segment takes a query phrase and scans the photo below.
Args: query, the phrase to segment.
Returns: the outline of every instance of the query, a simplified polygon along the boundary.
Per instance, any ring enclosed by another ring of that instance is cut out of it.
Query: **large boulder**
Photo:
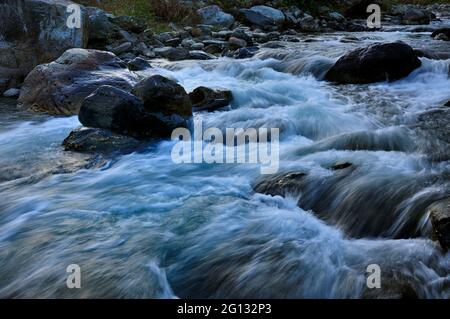
[[[230,105],[233,98],[232,92],[224,90],[215,90],[203,86],[197,88],[192,92],[189,95],[192,105],[194,111],[199,112],[203,111],[212,112],[224,107]]]
[[[207,7],[202,8],[197,11],[198,15],[201,17],[202,21],[205,25],[210,25],[220,27],[230,28],[234,24],[235,20],[233,16],[229,14],[224,12],[218,5],[212,5]]]
[[[269,29],[274,27],[278,27],[284,24],[286,18],[283,12],[277,9],[270,7],[261,5],[259,6],[255,6],[249,9],[242,9],[241,11],[245,16],[246,20],[250,23],[258,26],[265,29]]]
[[[79,19],[80,27],[72,27],[68,22],[74,12],[69,6],[76,4],[67,0],[2,0],[0,4],[0,69],[5,69],[0,79],[0,92],[14,85],[23,79],[36,65],[53,61],[69,48],[85,48],[88,40],[88,19],[83,7],[79,5],[80,13]]]
[[[384,81],[392,81],[400,79],[407,76],[413,71],[421,66],[421,62],[417,56],[417,53],[407,44],[400,42],[382,43],[371,45],[368,47],[355,50],[341,57],[327,73],[325,79],[328,81],[344,84],[360,84]]]
[[[123,61],[110,52],[82,49],[69,49],[55,61],[51,63],[37,66],[26,78],[22,87],[19,102],[24,108],[39,112],[45,112],[50,114],[65,115],[70,115],[77,114],[81,106],[84,99],[102,85],[108,85],[122,89],[126,91],[130,91],[134,84],[138,82],[138,76],[129,70]]]
[[[108,85],[104,85],[99,88],[84,100],[78,115],[80,121],[85,127],[109,129],[114,132],[126,135],[141,137],[148,134],[151,129],[147,127],[146,118],[146,113],[142,101],[134,95],[122,90]]]
[[[133,88],[132,93],[143,101],[146,110],[151,113],[159,113],[170,116],[176,115],[186,119],[192,117],[192,105],[189,96],[183,87],[171,80],[159,75],[155,75],[141,81]]]
[[[187,127],[187,119],[176,112],[163,112],[160,110],[152,112],[145,109],[143,101],[137,97],[125,91],[109,86],[102,86],[85,99],[80,109],[79,116],[79,121],[86,127],[104,129],[111,131],[115,133],[140,139],[159,138],[165,138],[170,137],[173,130],[179,127]]]

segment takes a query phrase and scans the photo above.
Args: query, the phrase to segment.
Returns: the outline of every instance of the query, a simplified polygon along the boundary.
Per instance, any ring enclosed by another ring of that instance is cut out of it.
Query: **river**
[[[232,164],[174,164],[170,156],[174,141],[164,141],[149,145],[141,151],[107,160],[64,151],[60,144],[71,130],[81,125],[76,117],[50,117],[16,111],[12,100],[0,99],[0,296],[20,298],[219,298],[363,298],[390,297],[450,298],[450,255],[443,253],[438,244],[429,239],[429,222],[426,216],[410,216],[411,209],[417,202],[450,195],[449,179],[432,177],[449,176],[450,166],[448,161],[430,161],[407,126],[421,112],[441,105],[450,98],[449,60],[422,59],[423,65],[406,78],[392,83],[336,86],[321,80],[325,69],[342,54],[354,48],[376,42],[402,40],[416,48],[449,50],[448,43],[431,39],[429,32],[410,32],[405,28],[388,32],[352,33],[362,41],[355,43],[340,42],[346,33],[320,34],[311,40],[294,43],[282,42],[283,48],[263,48],[254,58],[243,60],[223,58],[214,61],[156,62],[148,74],[158,73],[175,79],[189,91],[201,85],[231,89],[235,98],[226,111],[194,114],[207,127],[280,128],[280,171],[302,170],[308,173],[311,183],[310,192],[294,197],[274,197],[255,193],[253,187],[262,177],[258,165]],[[332,173],[327,167],[338,162],[349,162],[358,168],[351,177],[331,185],[324,183]],[[382,271],[382,292],[369,291],[366,286],[366,267],[371,264],[378,264]],[[340,146],[345,136],[360,134],[363,140],[381,141],[382,146],[351,149]],[[80,265],[83,288],[71,290],[66,287],[66,267],[71,264]],[[412,236],[405,236],[411,217],[420,220]],[[322,207],[325,218],[320,218],[313,208]]]

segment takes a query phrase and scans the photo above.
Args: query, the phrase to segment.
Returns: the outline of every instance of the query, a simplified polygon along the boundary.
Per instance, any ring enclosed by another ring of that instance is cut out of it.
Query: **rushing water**
[[[281,171],[308,171],[308,192],[287,198],[255,194],[252,187],[262,178],[257,165],[172,164],[170,153],[174,142],[166,141],[151,145],[139,152],[104,161],[94,161],[87,156],[63,151],[60,143],[79,123],[76,117],[59,118],[15,112],[10,100],[0,100],[0,297],[117,297],[150,298],[190,297],[347,298],[417,296],[423,298],[450,298],[450,259],[430,237],[427,216],[416,216],[417,209],[450,194],[448,185],[449,163],[429,160],[421,150],[420,140],[406,126],[419,112],[438,106],[450,98],[449,60],[422,59],[423,66],[404,79],[393,83],[335,86],[320,80],[327,67],[341,54],[355,47],[379,41],[403,40],[418,48],[446,45],[432,42],[428,33],[379,32],[355,34],[364,42],[344,43],[338,41],[347,34],[321,35],[315,42],[283,43],[284,49],[263,49],[255,58],[239,61],[228,59],[200,62],[161,63],[151,71],[176,79],[189,91],[201,85],[231,89],[235,99],[227,111],[195,115],[207,127],[280,127]],[[366,290],[366,269],[369,264],[379,264],[382,270],[382,292]],[[77,263],[82,268],[82,289],[66,289],[66,266]],[[338,179],[327,167],[338,162],[351,162],[356,168],[356,174]]]

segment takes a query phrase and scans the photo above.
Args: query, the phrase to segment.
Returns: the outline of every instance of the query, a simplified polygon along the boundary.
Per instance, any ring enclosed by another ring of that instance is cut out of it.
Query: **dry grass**
[[[79,0],[78,2],[84,5],[94,6],[116,15],[121,15],[134,16],[142,18],[157,32],[167,31],[169,30],[168,23],[172,22],[182,25],[188,25],[198,23],[198,17],[194,9],[184,4],[179,0]]]
[[[152,28],[157,32],[161,32],[170,30],[168,23],[172,22],[181,25],[190,25],[198,23],[199,19],[194,9],[184,4],[179,0],[74,0],[82,4],[95,6],[103,9],[116,15],[123,15],[136,16],[145,19]],[[296,5],[309,11],[313,14],[317,12],[320,6],[325,5],[340,12],[340,0],[275,0],[270,2],[274,2],[278,6],[285,6]],[[225,10],[233,13],[237,13],[236,8],[248,7],[259,4],[267,4],[269,1],[261,0],[215,0],[215,2]],[[392,4],[417,4],[450,3],[450,0],[386,0],[387,7]]]

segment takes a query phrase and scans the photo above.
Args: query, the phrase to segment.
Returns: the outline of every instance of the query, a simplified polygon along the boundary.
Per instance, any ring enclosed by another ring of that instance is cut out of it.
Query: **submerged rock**
[[[366,48],[361,48],[348,53],[339,59],[327,73],[325,77],[326,80],[342,84],[361,84],[385,81],[392,81],[400,79],[407,76],[413,71],[421,66],[421,62],[417,56],[417,53],[407,44],[400,42],[382,43],[372,45]]]
[[[129,71],[125,63],[113,54],[109,52],[95,50],[77,49],[69,49],[55,61],[51,63],[37,66],[26,78],[21,90],[19,101],[24,108],[39,112],[44,112],[57,115],[70,115],[77,114],[84,99],[96,90],[99,86],[108,85],[122,89],[126,91],[130,91],[132,87],[138,80],[138,76]]]
[[[303,172],[290,172],[270,177],[265,179],[259,183],[254,187],[255,192],[269,195],[274,196],[285,196],[291,192],[295,193],[299,193],[303,186],[303,179],[308,175]]]
[[[68,137],[64,140],[62,145],[66,151],[71,151],[83,153],[107,154],[116,152],[125,154],[133,152],[142,146],[143,142],[128,136],[117,134],[105,129],[93,128],[80,128],[71,132]]]
[[[230,105],[232,98],[232,91],[226,91],[214,90],[209,88],[203,87],[199,87],[189,94],[192,105],[194,112],[198,112],[205,111],[212,112],[224,107]]]
[[[364,165],[343,165],[334,169],[324,162],[323,168],[329,168],[331,173],[327,174],[313,170],[307,172],[295,171],[265,178],[257,183],[254,187],[255,191],[263,194],[293,198],[298,198],[297,205],[305,211],[310,211],[325,222],[338,228],[353,238],[376,237],[399,238],[410,238],[424,236],[421,229],[424,218],[424,209],[430,205],[442,196],[442,191],[429,192],[421,196],[416,196],[436,178],[431,176],[399,174],[395,176],[391,176],[381,173],[376,173]],[[369,174],[371,178],[367,178]]]
[[[339,170],[343,170],[347,168],[349,168],[353,166],[353,164],[346,162],[342,162],[344,163],[337,163],[332,166],[331,165],[331,169],[335,171]]]

